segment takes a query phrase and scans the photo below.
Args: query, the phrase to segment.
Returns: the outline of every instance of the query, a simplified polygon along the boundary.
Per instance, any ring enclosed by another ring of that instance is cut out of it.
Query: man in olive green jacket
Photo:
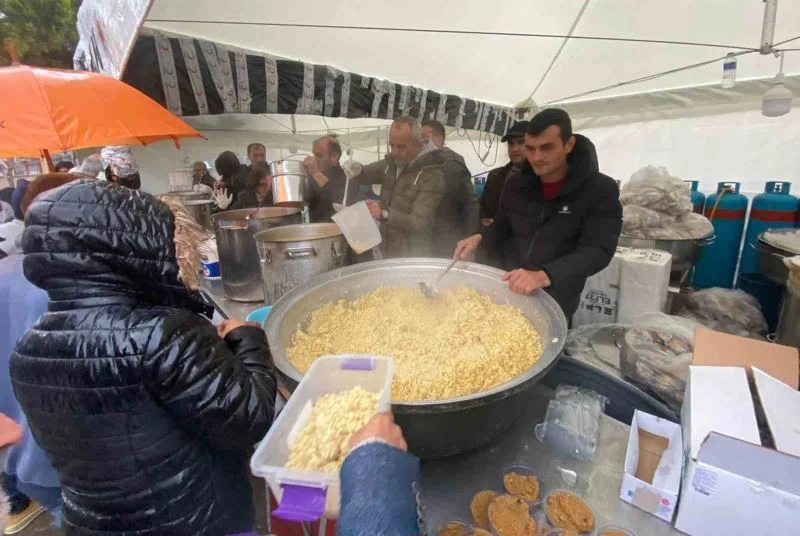
[[[445,184],[441,162],[436,146],[429,142],[423,143],[421,135],[421,125],[417,120],[409,117],[400,117],[393,122],[389,132],[390,153],[384,160],[365,166],[361,175],[357,179],[360,184],[381,184],[380,202],[368,200],[367,204],[373,217],[380,222],[383,239],[383,253],[386,258],[409,257],[429,257],[433,255],[433,236],[436,231],[434,224],[437,211],[445,193]]]

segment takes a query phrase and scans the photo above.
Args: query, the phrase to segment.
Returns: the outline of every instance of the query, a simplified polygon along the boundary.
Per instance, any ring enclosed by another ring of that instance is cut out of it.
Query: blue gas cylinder
[[[755,247],[759,234],[769,229],[790,227],[794,227],[796,216],[800,203],[797,197],[790,195],[791,182],[771,181],[766,183],[764,193],[754,196],[745,234],[745,241],[740,264],[739,272],[747,274],[758,272],[757,261],[757,255]]]
[[[704,214],[703,213],[706,197],[703,193],[698,190],[699,182],[698,180],[686,180],[684,182],[690,185],[691,191],[691,199],[693,207],[693,212],[700,214]]]
[[[718,186],[717,192],[708,196],[706,200],[704,214],[713,224],[715,231],[715,237],[712,243],[705,247],[700,260],[696,266],[693,282],[696,287],[703,288],[719,287],[724,288],[732,288],[737,265],[748,205],[748,198],[739,193],[740,183],[736,182],[720,182]]]

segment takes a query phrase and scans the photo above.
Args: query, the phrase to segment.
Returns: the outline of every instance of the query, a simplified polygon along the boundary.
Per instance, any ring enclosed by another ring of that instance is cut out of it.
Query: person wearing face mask
[[[245,184],[245,189],[240,192],[236,202],[230,206],[230,210],[253,208],[268,207],[273,206],[272,185],[272,176],[270,170],[264,167],[254,167],[248,175]]]
[[[392,258],[415,257],[432,257],[434,252],[435,217],[445,192],[445,182],[438,148],[432,142],[423,142],[421,125],[417,119],[406,116],[395,119],[389,130],[389,141],[390,153],[383,160],[365,166],[354,179],[359,184],[381,184],[380,201],[366,200],[367,205],[373,218],[381,223],[381,232],[383,236],[382,253],[384,257]]]
[[[130,148],[125,146],[109,146],[103,148],[101,152],[101,159],[106,179],[110,182],[135,190],[141,189],[141,178],[139,172],[138,165],[134,159]]]
[[[595,147],[588,138],[573,133],[571,119],[564,110],[549,108],[537,114],[527,126],[524,139],[526,159],[519,172],[507,177],[493,222],[481,232],[458,242],[453,257],[472,260],[479,246],[496,256],[498,267],[508,271],[504,277],[511,291],[527,295],[540,287],[549,293],[561,307],[566,317],[570,319],[577,308],[580,295],[587,278],[606,267],[614,256],[622,224],[622,210],[616,181],[600,172]]]
[[[525,160],[524,138],[526,129],[529,121],[520,121],[513,124],[507,133],[500,140],[507,143],[507,148],[509,163],[504,166],[491,170],[488,175],[483,193],[480,198],[480,221],[482,226],[487,226],[491,224],[497,211],[503,187],[508,176],[513,173],[518,173]]]
[[[479,227],[478,202],[471,181],[471,175],[463,157],[445,145],[446,132],[443,123],[430,119],[422,122],[422,139],[430,142],[437,146],[445,182],[445,193],[437,211],[435,227],[436,231],[434,254],[437,257],[449,258],[452,252],[452,244],[460,238],[476,232]]]

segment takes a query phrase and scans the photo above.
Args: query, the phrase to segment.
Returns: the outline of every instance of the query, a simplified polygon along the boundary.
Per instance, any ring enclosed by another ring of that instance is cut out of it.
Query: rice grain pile
[[[352,301],[342,300],[322,306],[311,314],[308,324],[296,332],[288,352],[288,360],[304,374],[315,359],[325,354],[365,353],[393,357],[396,362],[391,400],[400,401],[435,400],[462,396],[489,389],[505,382],[532,366],[541,354],[541,342],[538,334],[521,312],[512,306],[495,304],[487,297],[468,287],[461,286],[441,291],[436,299],[427,298],[417,289],[381,288]]]

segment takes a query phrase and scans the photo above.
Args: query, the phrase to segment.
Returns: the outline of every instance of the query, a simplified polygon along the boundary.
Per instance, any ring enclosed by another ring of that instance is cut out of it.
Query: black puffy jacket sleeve
[[[268,358],[268,348],[263,330],[255,327],[243,326],[231,331],[224,340],[219,337],[214,326],[198,315],[185,311],[169,316],[150,338],[145,356],[145,382],[150,392],[187,432],[207,442],[214,448],[229,450],[242,450],[252,446],[264,437],[273,419],[276,393],[276,378]]]

